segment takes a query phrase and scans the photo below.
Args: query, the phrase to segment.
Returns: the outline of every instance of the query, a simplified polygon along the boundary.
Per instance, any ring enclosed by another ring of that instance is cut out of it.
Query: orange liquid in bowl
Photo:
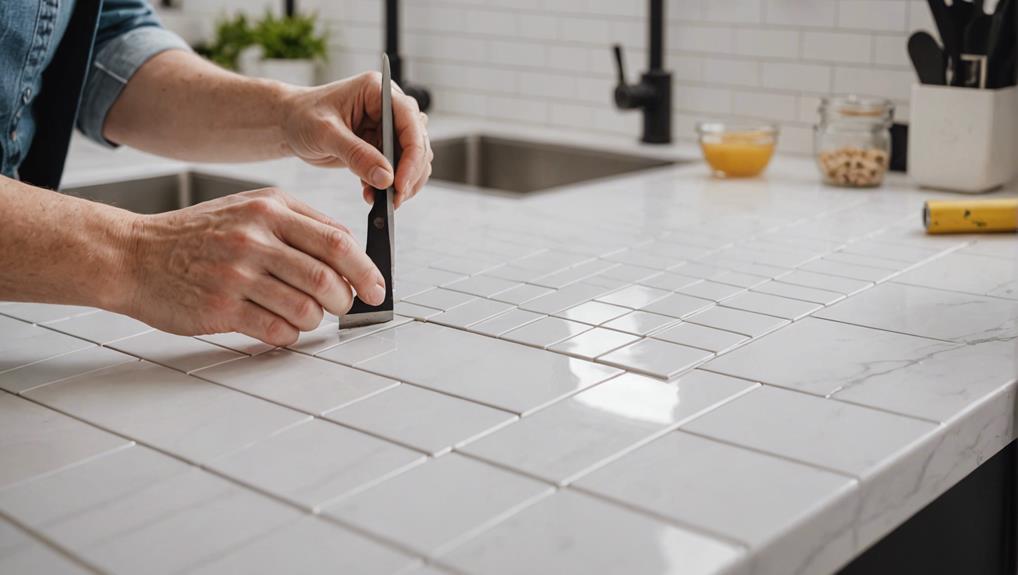
[[[773,136],[757,133],[733,133],[705,136],[700,143],[705,159],[715,172],[726,177],[752,177],[761,173],[769,163],[774,153],[775,145]]]

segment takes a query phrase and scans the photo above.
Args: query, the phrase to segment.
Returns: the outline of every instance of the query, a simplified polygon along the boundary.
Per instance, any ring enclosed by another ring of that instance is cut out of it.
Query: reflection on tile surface
[[[545,348],[591,329],[589,325],[554,317],[546,317],[501,335],[503,339],[536,347]]]
[[[616,375],[619,370],[517,344],[427,324],[413,324],[391,330],[392,341],[388,342],[389,351],[358,364],[363,369],[517,413],[527,412]]]
[[[558,483],[566,482],[631,448],[639,443],[752,387],[752,383],[714,374],[694,372],[670,384],[633,374],[626,374],[562,401],[465,446],[461,451]]]
[[[551,346],[547,349],[590,360],[636,341],[640,338],[634,335],[623,332],[601,328],[594,328],[590,330]]]
[[[565,575],[587,575],[601,571],[608,565],[617,573],[638,573],[650,575],[677,573],[696,575],[722,572],[740,558],[743,551],[739,547],[673,526],[581,494],[563,491],[539,502],[461,545],[439,560],[463,571],[496,575],[524,573],[553,573]]]
[[[645,339],[606,354],[598,358],[599,362],[666,379],[674,376],[712,357],[714,352],[654,339]]]

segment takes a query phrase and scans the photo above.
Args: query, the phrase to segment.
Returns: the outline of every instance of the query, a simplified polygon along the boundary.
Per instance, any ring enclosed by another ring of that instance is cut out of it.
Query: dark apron
[[[103,0],[75,0],[75,5],[65,33],[50,64],[44,72],[40,92],[33,104],[33,114],[36,125],[36,132],[28,152],[17,171],[20,180],[29,184],[54,190],[59,187],[71,136],[76,120],[86,76],[89,70],[98,21]]]

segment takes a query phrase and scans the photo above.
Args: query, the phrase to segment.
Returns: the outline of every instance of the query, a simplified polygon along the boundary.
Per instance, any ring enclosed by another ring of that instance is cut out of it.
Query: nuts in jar
[[[825,182],[837,185],[857,187],[868,187],[879,186],[882,182],[888,167],[889,157],[887,152],[881,149],[873,148],[862,148],[849,146],[835,149],[824,150],[819,153],[818,159],[820,168]]]
[[[890,127],[893,120],[894,104],[886,99],[848,95],[823,98],[819,111],[820,119],[815,128],[815,144],[817,163],[826,184],[851,187],[875,187],[882,183],[890,162],[891,142]]]

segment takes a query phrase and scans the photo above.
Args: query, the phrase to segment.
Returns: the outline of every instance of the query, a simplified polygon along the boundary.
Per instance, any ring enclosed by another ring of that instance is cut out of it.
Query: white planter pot
[[[238,72],[247,76],[261,76],[260,72],[262,56],[262,50],[260,46],[249,46],[241,51],[238,56],[237,63]]]
[[[316,62],[311,60],[262,59],[260,63],[259,75],[263,77],[294,85],[305,86],[315,85],[315,78]]]

